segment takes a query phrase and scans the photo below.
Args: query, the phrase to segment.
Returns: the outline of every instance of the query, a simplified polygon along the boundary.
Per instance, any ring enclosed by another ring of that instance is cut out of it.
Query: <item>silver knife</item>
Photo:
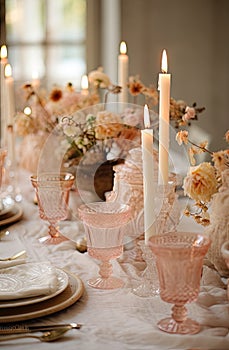
[[[11,326],[5,326],[1,325],[0,328],[0,335],[15,334],[19,334],[37,332],[49,331],[51,330],[65,327],[69,327],[69,329],[80,329],[82,326],[82,324],[76,323],[70,323],[66,324],[59,324],[39,325],[29,325],[31,326],[15,324]]]

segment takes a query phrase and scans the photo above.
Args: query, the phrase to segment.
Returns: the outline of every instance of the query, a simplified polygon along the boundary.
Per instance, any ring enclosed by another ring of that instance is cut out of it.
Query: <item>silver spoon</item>
[[[40,336],[30,334],[26,334],[8,335],[0,336],[0,341],[5,341],[18,339],[23,338],[34,338],[39,340],[42,342],[49,342],[54,341],[62,337],[65,333],[71,329],[73,329],[69,326],[61,328],[58,329],[45,332]]]

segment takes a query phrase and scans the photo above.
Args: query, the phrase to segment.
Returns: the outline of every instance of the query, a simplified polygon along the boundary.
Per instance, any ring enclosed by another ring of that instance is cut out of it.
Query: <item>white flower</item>
[[[185,111],[186,113],[182,116],[182,120],[185,121],[187,121],[191,119],[194,119],[196,114],[195,108],[187,106]]]
[[[99,69],[90,72],[88,76],[89,82],[97,88],[108,88],[111,84],[109,77],[103,72],[103,68],[101,67],[97,68]]]
[[[76,135],[79,128],[74,125],[64,125],[63,127],[63,131],[66,136],[71,137],[75,136]]]
[[[184,184],[183,186],[184,190],[184,194],[188,196],[196,201],[200,201],[209,202],[213,194],[217,192],[217,181],[214,168],[209,162],[204,162],[199,165],[194,167],[190,167],[188,174],[184,180]]]

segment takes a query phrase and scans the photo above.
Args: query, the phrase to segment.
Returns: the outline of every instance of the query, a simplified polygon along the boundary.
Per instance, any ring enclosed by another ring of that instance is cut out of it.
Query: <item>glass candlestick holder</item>
[[[136,286],[132,288],[132,292],[137,295],[141,297],[146,297],[159,296],[160,292],[159,285],[158,275],[157,271],[155,258],[150,248],[145,242],[146,241],[142,240],[138,242],[138,244],[142,252],[142,257],[143,259],[146,263],[146,267],[142,273],[141,276],[141,283]]]
[[[155,209],[154,213],[155,217],[155,222],[151,224],[153,224],[155,228],[155,234],[158,235],[164,232],[175,231],[180,219],[180,213],[178,203],[177,196],[175,192],[176,183],[174,179],[172,179],[165,185],[159,185],[155,186],[156,190],[155,201]],[[148,245],[147,245],[144,240],[137,242],[142,252],[142,257],[146,264],[146,268],[141,274],[141,279],[140,283],[132,288],[132,292],[137,295],[141,297],[149,297],[158,296],[160,292],[158,277],[155,259],[154,255]]]

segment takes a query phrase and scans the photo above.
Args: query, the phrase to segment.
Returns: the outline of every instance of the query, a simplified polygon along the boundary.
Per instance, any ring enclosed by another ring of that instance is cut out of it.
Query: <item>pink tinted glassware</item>
[[[125,226],[131,217],[131,209],[128,205],[124,205],[117,202],[95,202],[78,207],[79,215],[83,222],[87,239],[87,249],[90,256],[101,261],[99,276],[89,280],[88,284],[92,287],[100,289],[113,289],[122,287],[124,283],[122,280],[116,277],[112,276],[112,265],[109,260],[118,258],[122,254],[123,248],[123,239],[125,228]]]
[[[49,221],[49,230],[48,235],[39,239],[40,243],[51,244],[57,244],[63,241],[68,240],[66,237],[62,236],[57,226],[56,226],[58,221],[63,220],[67,218],[68,212],[69,192],[73,185],[75,179],[73,175],[69,173],[44,173],[37,175],[32,175],[31,180],[32,184],[35,189],[39,208],[39,212],[41,219]]]
[[[194,334],[199,332],[200,326],[197,322],[187,317],[187,311],[185,304],[196,300],[198,296],[204,256],[207,252],[210,245],[210,239],[203,235],[197,233],[181,232],[171,232],[164,234],[151,237],[149,241],[149,245],[153,253],[156,257],[156,263],[158,271],[160,287],[160,296],[163,301],[174,304],[171,317],[165,318],[158,322],[158,327],[162,330],[169,333],[188,334]]]

